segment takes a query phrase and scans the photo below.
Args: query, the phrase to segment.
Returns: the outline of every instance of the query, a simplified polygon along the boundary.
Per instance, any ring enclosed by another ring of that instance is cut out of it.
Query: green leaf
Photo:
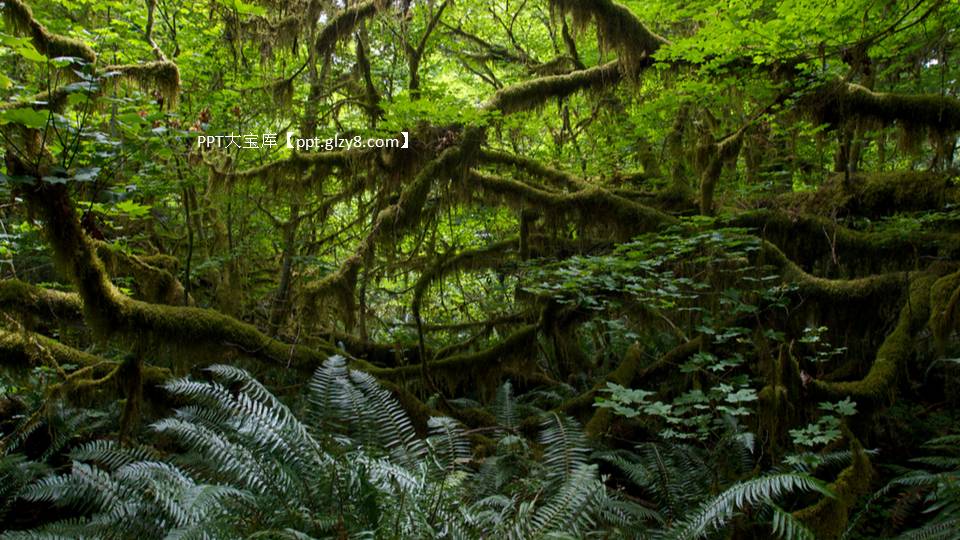
[[[0,112],[0,125],[12,123],[23,125],[29,128],[39,129],[47,125],[48,113],[29,108],[18,108]]]

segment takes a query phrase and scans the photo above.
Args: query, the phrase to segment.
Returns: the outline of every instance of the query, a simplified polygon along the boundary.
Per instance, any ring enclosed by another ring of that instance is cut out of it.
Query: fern
[[[567,417],[562,417],[554,413],[548,413],[541,425],[540,443],[544,446],[544,456],[543,461],[546,472],[546,478],[550,481],[567,482],[587,464],[588,449],[585,435],[574,419]]]
[[[822,482],[807,475],[796,473],[783,473],[759,477],[735,484],[715,497],[701,505],[693,515],[676,526],[671,537],[678,539],[693,539],[703,537],[712,530],[721,528],[737,511],[752,507],[769,504],[774,500],[786,494],[797,490],[816,491],[826,496],[834,496]]]

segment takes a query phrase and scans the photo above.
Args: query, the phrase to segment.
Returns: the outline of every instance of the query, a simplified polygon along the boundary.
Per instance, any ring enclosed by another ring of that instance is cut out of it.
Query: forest
[[[184,539],[960,539],[960,1],[954,0],[145,0],[0,0],[0,539]]]

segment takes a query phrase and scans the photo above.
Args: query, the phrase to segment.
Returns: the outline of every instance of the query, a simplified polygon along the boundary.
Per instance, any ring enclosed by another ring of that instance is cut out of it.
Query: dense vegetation
[[[960,5],[956,0],[727,1],[475,0],[237,0],[183,1],[0,0],[0,112],[0,538],[960,538],[960,343],[960,172],[958,168]]]

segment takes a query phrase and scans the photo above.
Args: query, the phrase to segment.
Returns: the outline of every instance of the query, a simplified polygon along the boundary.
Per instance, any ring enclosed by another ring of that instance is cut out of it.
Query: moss
[[[178,100],[180,88],[180,76],[178,67],[175,63],[167,61],[156,61],[140,64],[110,65],[103,67],[102,71],[109,73],[114,73],[121,78],[138,84],[143,91],[156,90],[165,101],[166,105],[171,108],[175,107]]]
[[[532,109],[540,106],[552,98],[565,97],[578,91],[603,88],[617,84],[622,78],[618,64],[614,61],[602,65],[562,75],[548,76],[514,84],[497,91],[494,95],[482,108],[486,111],[499,111],[506,114]]]
[[[83,368],[90,368],[90,374],[95,377],[102,377],[115,368],[117,363],[74,348],[42,335],[30,332],[12,332],[0,328],[0,355],[5,365],[24,367],[33,365],[44,360],[40,355],[48,355],[60,366],[71,364]],[[142,375],[144,383],[153,386],[159,385],[173,377],[168,369],[151,366],[145,366]]]
[[[875,92],[859,85],[835,80],[818,88],[800,101],[800,106],[809,112],[814,119],[820,122],[838,125],[846,120],[860,119],[883,125],[899,123],[909,130],[920,128],[929,128],[941,132],[955,132],[960,130],[960,100],[951,96],[899,94]]]
[[[656,230],[662,227],[676,222],[676,218],[659,210],[612,193],[598,186],[592,185],[574,192],[560,192],[550,191],[521,182],[477,171],[471,171],[469,177],[477,187],[494,196],[505,197],[509,200],[523,206],[533,205],[545,212],[560,216],[567,216],[571,213],[579,212],[585,219],[593,223],[604,223],[626,232],[623,236],[630,237],[640,232]]]
[[[862,379],[854,381],[834,382],[818,380],[811,381],[810,387],[817,397],[827,399],[835,399],[849,397],[859,400],[876,402],[894,393],[899,373],[914,353],[914,337],[928,322],[930,310],[930,291],[938,276],[924,273],[912,276],[907,303],[902,309],[896,326],[880,347],[867,373]]]
[[[3,5],[4,18],[14,31],[21,35],[30,36],[35,47],[39,52],[49,58],[66,57],[72,57],[81,58],[91,64],[95,63],[97,58],[96,53],[87,45],[81,41],[54,34],[48,31],[46,27],[40,23],[34,18],[31,8],[20,0],[4,0]]]
[[[619,56],[620,61],[629,75],[636,75],[644,66],[646,61],[661,47],[670,43],[666,39],[654,33],[634,15],[630,9],[620,3],[610,0],[550,0],[551,13],[561,16],[568,14],[572,16],[575,30],[585,28],[591,21],[595,21],[602,50],[615,50]]]
[[[945,352],[946,344],[949,335],[956,329],[958,320],[958,308],[960,308],[960,272],[955,272],[938,279],[933,285],[930,292],[930,312],[929,325],[931,329],[939,351],[941,355]]]
[[[0,280],[0,306],[4,311],[24,313],[47,319],[54,319],[74,321],[83,319],[83,308],[79,296],[74,293],[66,293],[42,288],[14,279]]]
[[[318,34],[314,44],[314,48],[318,57],[322,58],[332,53],[334,47],[338,42],[352,33],[362,21],[374,15],[383,5],[382,1],[369,0],[355,5],[342,11],[330,19],[324,27]]]
[[[794,516],[810,528],[818,539],[827,540],[839,539],[845,530],[851,510],[858,498],[869,492],[871,483],[874,476],[874,470],[866,453],[858,441],[851,439],[850,446],[853,458],[851,464],[841,472],[835,480],[827,487],[836,497],[825,497],[812,506],[794,512]]]
[[[164,342],[175,343],[200,349],[205,345],[227,346],[248,356],[281,366],[311,369],[317,366],[335,350],[331,347],[315,348],[286,344],[269,338],[253,326],[213,310],[152,304],[131,299],[123,295],[109,280],[102,263],[96,255],[96,248],[83,232],[64,185],[43,183],[23,192],[30,209],[43,218],[45,232],[53,250],[58,267],[73,283],[82,299],[85,318],[96,333],[103,337],[120,334],[140,339],[152,337]]]

